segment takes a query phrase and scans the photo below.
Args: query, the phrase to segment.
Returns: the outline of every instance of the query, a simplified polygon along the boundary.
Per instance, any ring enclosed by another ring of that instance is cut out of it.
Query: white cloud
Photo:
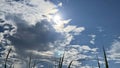
[[[86,51],[91,51],[96,52],[97,50],[97,48],[92,48],[92,50],[89,46],[85,45],[80,47],[82,48],[80,49],[82,49]]]
[[[120,39],[120,36],[118,36],[118,39]]]
[[[119,40],[115,40],[111,43],[113,44],[111,45],[109,50],[107,51],[108,55],[107,58],[108,56],[108,60],[112,60],[113,62],[117,64],[120,63],[120,41]]]
[[[3,35],[4,34],[0,33],[0,41],[2,41],[3,37]]]
[[[18,62],[14,64],[14,68],[26,68],[26,63],[24,62]]]
[[[93,66],[84,65],[86,66],[82,66],[81,68],[91,68]]]
[[[117,64],[119,61],[120,63],[120,41],[116,40],[112,43],[112,44],[109,50],[108,51],[109,55],[108,56],[110,60],[115,60]]]
[[[90,43],[94,45],[95,43],[95,41],[96,35],[89,35],[92,39],[91,38]]]
[[[70,61],[74,60],[74,63],[71,65],[76,66],[80,66],[82,62],[82,61],[91,60],[94,58],[95,59],[94,55],[92,53],[93,51],[95,55],[95,52],[98,50],[95,48],[90,48],[90,47],[86,45],[81,45],[83,46],[79,45],[70,45],[66,47],[65,56],[65,60],[64,60],[66,65],[67,65],[71,62]],[[87,55],[88,51],[90,55]]]
[[[35,50],[27,50],[28,54],[29,52],[32,53],[34,55],[40,55],[46,57],[50,57],[55,53],[52,51],[47,51],[43,52]]]
[[[45,2],[44,0],[30,0],[26,3],[27,2],[23,3],[14,1],[8,2],[4,2],[7,0],[2,0],[4,1],[0,1],[0,8],[1,8],[0,12],[14,14],[20,14],[18,15],[22,17],[20,18],[22,18],[28,22],[30,24],[35,24],[37,20],[38,21],[42,19],[42,15],[46,15],[54,13],[56,13],[57,8],[56,10],[55,8],[56,6],[50,2],[49,1]]]
[[[61,2],[57,5],[60,7],[62,7],[63,3]]]

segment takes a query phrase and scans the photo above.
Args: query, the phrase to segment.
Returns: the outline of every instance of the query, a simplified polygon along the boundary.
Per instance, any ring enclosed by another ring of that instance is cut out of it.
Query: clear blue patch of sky
[[[120,1],[116,0],[109,0],[111,1],[105,0],[68,0],[70,1],[64,4],[63,2],[63,8],[60,9],[62,15],[63,13],[63,17],[67,18],[71,18],[72,19],[71,24],[74,24],[80,26],[85,26],[87,28],[92,29],[97,27],[100,26],[104,27],[106,31],[107,30],[108,32],[117,33],[118,33],[117,29],[119,29],[120,23],[119,24],[120,20],[120,7],[119,9],[120,4],[119,6]]]

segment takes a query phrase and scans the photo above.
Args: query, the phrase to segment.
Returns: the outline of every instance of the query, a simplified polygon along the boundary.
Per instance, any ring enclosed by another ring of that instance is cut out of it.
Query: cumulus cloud
[[[32,26],[30,26],[26,24],[23,24],[26,22],[22,23],[17,23],[17,31],[13,36],[9,36],[8,39],[13,43],[11,44],[15,45],[15,48],[19,48],[16,50],[22,49],[22,51],[28,49],[26,50],[31,49],[36,50],[36,49],[40,51],[45,51],[51,49],[49,45],[50,43],[54,43],[54,41],[61,39],[62,39],[62,35],[59,33],[57,33],[49,23],[48,21],[44,20],[40,22],[39,22]],[[23,21],[20,20],[14,19],[21,22]]]
[[[39,20],[43,18],[42,15],[47,15],[55,13],[59,10],[55,9],[57,7],[49,1],[46,1],[46,2],[43,0],[17,0],[19,1],[13,0],[1,0],[0,3],[1,10],[0,11],[4,13],[16,14],[20,14],[18,15],[20,16],[25,20],[29,22],[27,23],[34,24],[35,24],[37,20]]]
[[[68,64],[70,60],[77,60],[87,58],[95,58],[91,56],[86,55],[88,54],[82,54],[84,53],[89,53],[87,52],[93,53],[91,52],[95,52],[98,50],[95,48],[90,48],[89,46],[85,45],[70,45],[70,43],[74,38],[75,35],[79,35],[81,32],[85,30],[85,28],[83,27],[78,27],[74,25],[69,25],[70,19],[68,20],[60,20],[59,23],[57,23],[50,17],[53,16],[58,12],[58,10],[54,4],[49,1],[39,0],[1,0],[0,3],[0,42],[3,44],[1,44],[5,50],[1,51],[0,53],[4,53],[7,54],[9,48],[12,47],[13,49],[13,53],[11,53],[11,57],[12,55],[16,56],[20,55],[21,56],[27,56],[30,54],[34,56],[39,56],[42,58],[59,57],[63,54],[64,50],[66,52],[65,63],[67,63]],[[81,64],[79,61],[75,61],[73,64],[73,66]],[[16,66],[18,66],[21,68],[21,64],[17,62]],[[62,6],[62,2],[58,5]],[[2,58],[3,57],[6,55],[2,54]],[[95,36],[91,36],[94,38],[95,38]],[[94,40],[95,39],[91,40],[94,41]],[[12,46],[9,46],[10,45]]]
[[[107,52],[111,55],[108,56],[113,60],[116,60],[120,62],[119,59],[120,61],[120,41],[116,40],[112,43],[112,45],[109,51]]]
[[[54,40],[55,42],[59,36],[59,38],[61,37],[60,33],[57,33],[50,23],[46,20],[42,20],[41,22],[41,19],[43,19],[42,15],[47,15],[51,13],[56,13],[56,11],[53,11],[58,9],[55,9],[55,5],[54,5],[48,1],[45,2],[44,0],[29,0],[31,1],[24,0],[20,1],[12,0],[14,1],[10,0],[1,0],[0,4],[1,10],[0,9],[1,15],[2,16],[4,16],[3,18],[4,18],[3,20],[2,17],[1,18],[1,22],[5,21],[5,24],[0,26],[1,30],[0,31],[2,32],[1,35],[1,39],[3,39],[3,35],[4,34],[4,37],[5,38],[9,40],[10,42],[11,40],[11,44],[15,46],[16,50],[22,49],[20,50],[23,51],[27,49],[36,49],[41,48],[38,50],[45,50],[49,49],[50,46],[49,45],[51,42],[52,44]],[[10,30],[14,29],[11,27],[14,26],[16,27],[15,30],[18,31],[13,34],[15,35],[11,35],[9,34],[14,32],[12,31],[8,31],[6,35],[5,33],[5,28],[8,28]],[[8,25],[7,27],[4,25]],[[13,25],[10,24],[15,24]],[[42,4],[39,4],[40,3]]]
[[[15,46],[16,50],[20,50],[23,51],[27,49],[27,50],[31,49],[41,51],[45,51],[51,49],[51,47],[55,47],[52,45],[55,45],[57,47],[56,45],[61,46],[61,45],[64,46],[70,43],[70,42],[73,38],[73,34],[71,33],[74,33],[74,35],[77,35],[84,30],[85,30],[84,27],[78,27],[70,25],[64,26],[66,23],[67,25],[70,20],[62,20],[58,23],[62,23],[60,24],[55,24],[54,21],[48,19],[50,14],[56,14],[57,10],[55,5],[48,1],[40,0],[16,0],[1,0],[0,5],[1,9],[0,11],[0,15],[1,19],[0,20],[1,24],[0,29],[1,27],[1,40],[5,39],[9,40],[11,45]],[[46,17],[48,18],[43,18]],[[61,26],[63,27],[58,27]],[[12,30],[14,29],[15,31]],[[3,23],[4,21],[4,25]],[[39,4],[40,3],[42,4]],[[59,50],[59,47],[58,48]]]

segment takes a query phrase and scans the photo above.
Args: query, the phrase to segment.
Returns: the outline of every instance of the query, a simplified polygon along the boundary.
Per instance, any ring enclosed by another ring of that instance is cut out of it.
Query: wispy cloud
[[[97,50],[96,48],[90,48],[89,46],[85,45],[70,45],[66,47],[65,58],[65,64],[68,65],[70,61],[74,60],[73,64],[72,65],[76,67],[79,66],[77,67],[81,66],[82,62],[86,61],[84,62],[91,61],[94,59],[95,59],[95,55]],[[89,56],[88,54],[89,52]],[[94,53],[93,54],[93,52],[94,52]],[[84,66],[83,65],[83,67],[84,67]]]
[[[96,35],[89,35],[92,39],[91,38],[90,43],[94,45],[95,43]]]

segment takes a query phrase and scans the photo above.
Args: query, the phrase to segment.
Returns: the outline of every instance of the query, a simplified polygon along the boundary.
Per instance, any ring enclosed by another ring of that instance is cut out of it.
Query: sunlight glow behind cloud
[[[59,14],[57,14],[53,16],[53,21],[56,23],[54,24],[59,24],[60,23],[62,18],[61,17]]]

